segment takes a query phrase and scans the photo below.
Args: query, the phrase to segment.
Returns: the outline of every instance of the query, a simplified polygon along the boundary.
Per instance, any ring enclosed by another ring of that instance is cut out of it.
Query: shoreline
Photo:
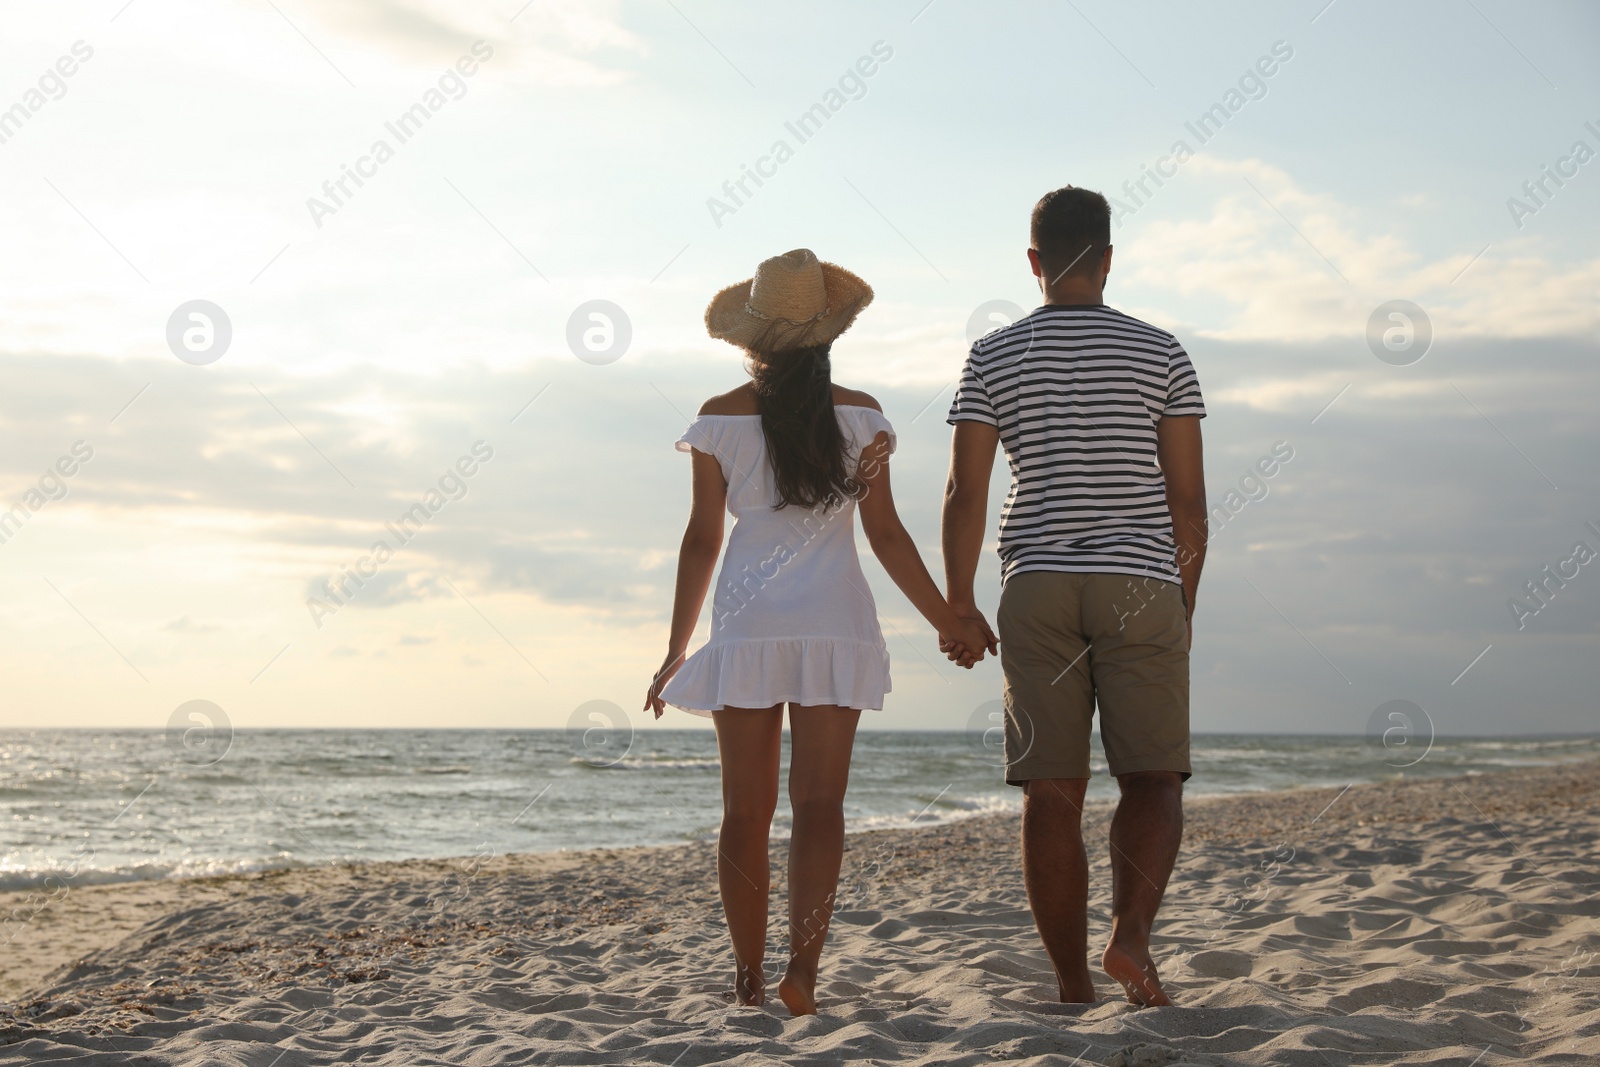
[[[447,862],[472,856],[469,852],[372,859],[349,859],[310,864],[259,866],[217,873],[183,874],[101,878],[80,881],[71,887],[72,891],[170,883],[201,883],[230,879],[246,879],[290,872],[428,862]],[[846,834],[851,836],[889,831],[934,829],[975,819],[1014,817],[1020,812],[1021,790],[1006,786],[995,790],[1002,799],[1000,808],[950,809],[931,814],[926,810],[914,815],[863,815],[847,821]],[[1456,768],[1430,774],[1408,774],[1406,769],[1344,784],[1378,786],[1495,776],[1600,763],[1600,756],[1585,755],[1552,760],[1481,768],[1468,768],[1455,774]],[[1186,788],[1184,804],[1188,805],[1343,788],[1335,779],[1282,788],[1259,787],[1197,792]],[[6,915],[28,896],[51,892],[44,883],[77,877],[55,869],[29,873],[30,883],[7,886],[0,881],[0,918]],[[617,852],[633,849],[672,848],[697,844],[695,839],[521,851],[504,855],[537,856],[576,855],[593,851]],[[1107,788],[1109,777],[1103,770],[1095,775],[1085,807],[1109,806],[1115,801],[1092,790]],[[773,842],[786,842],[789,835],[775,824]],[[0,973],[0,1003],[4,1000],[4,975]],[[878,822],[882,825],[860,826],[859,822]],[[11,871],[4,877],[16,877],[23,872]],[[1584,740],[1594,735],[1572,735]],[[4,933],[0,931],[0,946],[5,942]],[[778,817],[785,811],[780,801]]]
[[[570,728],[563,726],[536,727],[516,726],[371,726],[348,727],[306,725],[302,726],[232,726],[233,734],[310,732],[318,733],[567,733]],[[0,725],[0,739],[7,734],[89,733],[102,734],[109,732],[154,735],[166,734],[169,728],[158,726],[127,726],[114,723],[41,727]],[[1528,733],[1435,733],[1436,741],[1487,741],[1591,740],[1600,736],[1592,731],[1547,731]],[[1283,732],[1271,733],[1258,731],[1192,730],[1192,738],[1232,737],[1316,739],[1356,742],[1366,740],[1362,733]],[[857,733],[964,735],[965,728],[877,727],[860,729]],[[693,732],[714,734],[714,726],[668,726],[650,725],[649,732]],[[1097,727],[1092,736],[1099,738]]]
[[[111,947],[179,898],[188,906],[229,901],[256,885],[297,884],[296,876],[313,881],[338,875],[381,879],[386,871],[411,873],[432,868],[446,878],[474,858],[469,854],[341,862],[215,874],[83,883],[69,888],[40,909],[7,941],[12,928],[0,926],[0,945],[12,949],[5,971],[0,971],[0,1010],[34,989],[14,976],[18,970],[39,981],[75,960],[51,946],[38,961],[16,951],[25,945],[26,927],[57,910],[56,923],[71,930],[85,947],[77,957]],[[493,859],[525,871],[535,869],[546,859],[557,870],[563,858],[578,863],[672,850],[704,848],[708,840],[687,840],[675,842],[507,853]],[[1185,812],[1191,819],[1202,806],[1286,800],[1315,796],[1332,802],[1339,793],[1337,786],[1309,785],[1296,788],[1185,796]],[[1488,772],[1472,769],[1459,776],[1406,776],[1404,772],[1374,781],[1350,783],[1349,790],[1517,776],[1590,764],[1600,769],[1600,759],[1588,759]],[[847,840],[873,835],[932,832],[975,821],[1017,820],[1017,811],[957,813],[920,827],[915,825],[846,829]],[[0,891],[0,917],[12,916],[49,891],[37,887]],[[1085,804],[1085,820],[1114,808],[1112,799],[1089,797]],[[775,834],[772,841],[775,850],[789,839]],[[1185,830],[1186,846],[1196,831],[1192,825]],[[59,907],[81,894],[76,907]]]
[[[561,986],[568,968],[590,983],[627,983],[619,958],[649,958],[659,967],[688,966],[671,984],[702,1007],[721,1005],[724,956],[711,845],[694,843],[361,863],[73,888],[21,926],[0,979],[0,1062],[16,1042],[90,1047],[98,1034],[151,1042],[265,997],[344,997],[428,984],[431,976],[494,973],[511,960],[528,969],[518,982]],[[1580,898],[1555,910],[1590,930],[1566,929],[1559,947],[1595,950],[1600,829],[1600,760],[1554,766],[1190,799],[1184,848],[1156,936],[1157,951],[1181,1005],[1236,985],[1232,1001],[1282,1005],[1305,977],[1325,969],[1298,957],[1318,955],[1354,901],[1389,910],[1433,880],[1451,887],[1438,908],[1451,915],[1506,887]],[[835,938],[825,959],[824,1014],[838,1015],[854,990],[870,1002],[887,972],[851,961],[893,949],[912,930],[936,943],[930,951],[953,988],[1001,975],[1032,1014],[1084,1016],[1086,1011],[1053,1004],[1016,869],[1016,813],[980,813],[930,826],[859,831],[848,835]],[[1099,800],[1085,809],[1092,870],[1091,937],[1102,936],[1106,890],[1103,827],[1110,803]],[[1474,967],[1557,973],[1556,944],[1534,951],[1508,946]],[[1005,928],[1004,948],[958,947],[964,921],[935,918],[971,912]],[[1339,977],[1327,970],[1334,1000],[1384,1009],[1390,993],[1368,996],[1360,976]],[[1279,992],[1265,998],[1254,960],[1289,959]],[[1564,985],[1582,984],[1600,1005],[1593,952]],[[1427,963],[1401,944],[1381,947],[1406,958],[1362,965],[1374,971]],[[1373,921],[1377,930],[1435,921],[1430,914]],[[782,843],[772,850],[775,905],[784,883]],[[1500,935],[1446,938],[1452,946],[1503,942]],[[1381,868],[1394,885],[1367,901]],[[1274,903],[1295,905],[1260,933]],[[0,914],[10,914],[22,891],[0,895]],[[768,1008],[766,1014],[803,1029],[809,1024]],[[1560,1030],[1557,1012],[1529,1023]],[[1574,1016],[1600,1027],[1600,1007]],[[1497,1034],[1502,1050],[1516,1033]],[[1086,1015],[1114,1007],[1104,1000]]]

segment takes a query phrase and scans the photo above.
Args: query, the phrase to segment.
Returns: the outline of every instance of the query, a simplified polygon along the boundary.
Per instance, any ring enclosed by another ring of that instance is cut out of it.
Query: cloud
[[[1475,248],[1428,261],[1396,234],[1371,232],[1358,209],[1327,194],[1309,190],[1281,169],[1254,159],[1229,161],[1200,155],[1186,166],[1213,191],[1209,213],[1188,218],[1152,220],[1141,230],[1139,245],[1161,250],[1115,266],[1149,298],[1165,292],[1206,310],[1191,328],[1200,335],[1226,340],[1303,342],[1364,335],[1367,319],[1378,305],[1396,297],[1419,303],[1430,317],[1437,337],[1518,338],[1592,336],[1600,327],[1600,305],[1593,297],[1600,284],[1600,257],[1566,265],[1550,261],[1539,238],[1521,237],[1498,242],[1474,262]]]
[[[212,623],[197,622],[187,615],[183,615],[163,625],[162,630],[167,632],[185,634],[213,633],[222,630],[222,626]]]
[[[375,46],[404,61],[429,64],[450,63],[476,40],[485,40],[497,50],[497,67],[510,66],[519,78],[536,84],[584,87],[611,85],[627,77],[626,69],[607,65],[597,57],[620,52],[644,55],[644,41],[621,24],[618,3],[595,0],[513,0],[492,5],[454,3],[449,0],[320,0],[309,13],[328,29],[364,47]]]
[[[129,632],[150,632],[125,650],[137,663],[188,663],[194,619],[225,620],[219,642],[256,630],[239,652],[243,682],[292,642],[267,677],[293,678],[328,655],[345,664],[434,635],[452,662],[479,654],[493,677],[544,683],[501,640],[500,633],[561,685],[593,687],[580,673],[658,660],[671,603],[676,548],[688,507],[688,464],[670,445],[700,400],[736,382],[735,364],[720,358],[626,361],[601,369],[573,362],[504,372],[479,367],[425,377],[366,367],[307,378],[131,361],[12,355],[13,388],[0,395],[0,476],[19,486],[79,434],[96,445],[67,497],[40,514],[0,551],[17,568],[64,576],[93,593],[83,606],[120,646]],[[1199,338],[1192,347],[1212,407],[1206,428],[1208,484],[1214,506],[1279,439],[1296,450],[1265,496],[1217,524],[1201,594],[1196,659],[1197,723],[1273,722],[1278,729],[1360,729],[1372,707],[1393,696],[1455,701],[1452,723],[1462,729],[1580,729],[1585,697],[1579,645],[1600,632],[1600,572],[1582,574],[1521,630],[1507,606],[1547,564],[1567,559],[1589,520],[1600,522],[1600,480],[1586,459],[1600,451],[1591,403],[1600,381],[1590,350],[1579,341],[1459,339],[1411,367],[1389,367],[1356,342],[1265,343]],[[874,389],[900,433],[894,488],[903,519],[935,567],[939,500],[949,431],[921,385]],[[495,448],[460,498],[443,507],[322,631],[312,625],[303,602],[358,558],[477,439]],[[175,602],[142,561],[171,556],[177,543],[186,576],[220,599],[143,628],[103,617],[119,600]],[[925,668],[906,644],[932,639],[865,549],[862,556],[908,689]],[[1448,682],[1490,642],[1496,649],[1472,674],[1483,686],[1466,696]],[[1511,697],[1539,705],[1511,724],[1502,719]],[[986,552],[981,596],[993,603],[995,561]],[[150,390],[112,425],[108,417],[147,380]],[[25,602],[7,609],[18,634],[27,634]],[[546,384],[549,392],[512,424],[511,416]],[[1534,663],[1514,687],[1499,672]],[[1008,480],[997,470],[991,523]]]
[[[373,610],[450,595],[449,591],[437,575],[390,570],[380,572],[362,582],[358,589],[350,582],[338,586],[331,580],[342,576],[337,574],[318,576],[307,583],[305,596],[342,607]],[[329,588],[336,588],[338,601],[329,592]]]

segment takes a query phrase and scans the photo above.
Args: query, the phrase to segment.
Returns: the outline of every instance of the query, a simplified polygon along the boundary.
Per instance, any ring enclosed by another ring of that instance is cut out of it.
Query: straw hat
[[[835,264],[821,262],[810,249],[797,249],[761,262],[754,277],[724,289],[715,296],[707,307],[705,319],[709,335],[747,348],[756,343],[772,351],[832,341],[846,330],[874,295],[871,288],[861,278]]]

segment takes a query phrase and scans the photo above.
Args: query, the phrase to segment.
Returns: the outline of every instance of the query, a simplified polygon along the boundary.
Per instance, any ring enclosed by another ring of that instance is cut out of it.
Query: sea
[[[672,844],[714,839],[720,813],[719,758],[710,730],[565,729],[561,730],[241,730],[205,737],[159,730],[0,730],[0,891],[213,875],[346,863]],[[1461,737],[1387,746],[1356,736],[1201,734],[1194,738],[1191,796],[1264,792],[1411,777],[1474,774],[1587,759],[1600,755],[1599,737]],[[995,729],[950,732],[862,731],[858,737],[846,807],[849,830],[925,826],[1020,809],[1020,790],[1004,785]],[[1090,796],[1116,795],[1096,740]],[[786,836],[789,821],[781,797],[773,835]]]

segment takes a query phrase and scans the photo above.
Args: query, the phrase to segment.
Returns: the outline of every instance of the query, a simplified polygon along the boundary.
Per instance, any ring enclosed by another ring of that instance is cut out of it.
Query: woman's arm
[[[647,693],[645,708],[659,718],[666,707],[660,697],[661,690],[676,672],[684,660],[709,588],[722,544],[727,487],[719,461],[713,456],[695,449],[692,454],[692,502],[690,515],[680,548],[672,621],[667,654]]]
[[[888,463],[889,451],[888,434],[883,430],[862,453],[857,476],[865,486],[858,505],[864,531],[872,550],[891,578],[939,635],[941,642],[961,644],[959,663],[966,668],[981,659],[988,644],[988,636],[977,621],[958,617],[934,583],[914,542],[900,520],[892,498]]]

